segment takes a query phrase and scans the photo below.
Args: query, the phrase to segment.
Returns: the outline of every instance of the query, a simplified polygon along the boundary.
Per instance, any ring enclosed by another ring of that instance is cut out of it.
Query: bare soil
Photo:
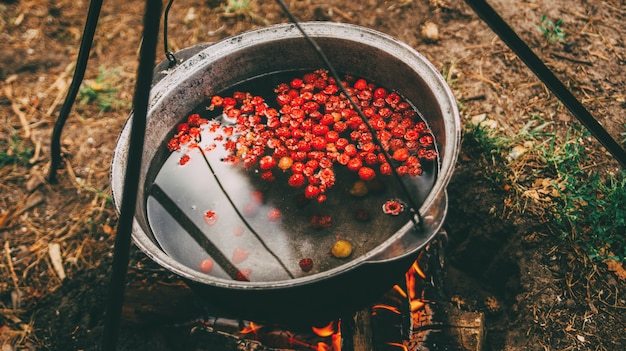
[[[50,136],[72,76],[89,2],[60,0],[1,0],[0,5],[0,141],[18,146],[8,153],[27,148],[24,162],[5,164],[0,169],[0,271],[0,342],[3,350],[100,350],[117,216],[109,199],[109,167],[118,134],[130,111],[142,28],[143,2],[104,1],[85,82],[91,88],[101,72],[115,72],[104,81],[113,88],[113,105],[106,112],[93,103],[77,103],[63,132],[63,165],[56,185],[46,182],[50,158]],[[489,164],[466,139],[449,190],[449,213],[445,224],[450,240],[446,253],[446,293],[459,308],[486,313],[486,350],[622,350],[626,348],[626,283],[603,263],[590,260],[580,246],[555,234],[534,199],[525,199],[524,211],[511,204],[511,193],[484,176]],[[445,75],[460,103],[464,123],[484,113],[503,134],[515,135],[532,117],[554,122],[555,130],[565,132],[578,122],[517,57],[462,1],[439,0],[349,1],[295,0],[286,2],[299,20],[335,21],[363,25],[390,34],[422,52]],[[581,0],[527,1],[492,0],[491,4],[502,16],[568,86],[617,141],[623,139],[625,119],[626,3],[622,0],[590,1]],[[168,28],[169,49],[174,52],[198,43],[215,41],[255,28],[288,20],[273,1],[252,1],[247,9],[224,13],[226,2],[211,0],[176,0],[171,9]],[[158,324],[147,326],[125,322],[120,339],[120,350],[182,350]],[[128,278],[129,285],[181,285],[180,279],[166,272],[133,247]],[[564,42],[548,43],[538,28],[542,15],[563,20]],[[619,166],[591,137],[584,142],[594,153],[593,167],[613,172]],[[52,262],[58,244],[65,279]],[[438,28],[437,37],[423,35],[422,29],[429,22]],[[161,43],[157,60],[165,59]],[[194,309],[181,301],[182,308]]]

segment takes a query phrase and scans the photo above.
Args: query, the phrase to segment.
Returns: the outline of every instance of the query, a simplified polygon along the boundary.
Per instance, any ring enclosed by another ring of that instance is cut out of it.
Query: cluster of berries
[[[365,181],[373,179],[378,172],[383,175],[391,175],[393,166],[399,175],[418,176],[422,174],[421,162],[436,160],[437,156],[432,133],[409,103],[398,94],[377,86],[362,79],[347,76],[342,84],[360,108],[369,125],[361,117],[342,93],[333,77],[324,70],[318,70],[275,87],[277,108],[271,107],[262,97],[243,92],[236,92],[230,97],[211,96],[209,110],[221,109],[224,119],[232,124],[211,123],[195,114],[179,125],[176,134],[168,143],[169,151],[180,150],[181,145],[192,144],[199,142],[201,127],[207,124],[212,132],[220,130],[224,133],[214,141],[221,142],[231,155],[224,160],[236,163],[241,162],[246,169],[258,168],[264,181],[274,181],[276,169],[290,173],[288,184],[293,187],[304,187],[304,196],[322,203],[326,198],[325,192],[337,182],[333,166],[338,163],[355,172]],[[211,144],[206,149],[213,149],[216,144]],[[375,141],[373,132],[381,144]]]

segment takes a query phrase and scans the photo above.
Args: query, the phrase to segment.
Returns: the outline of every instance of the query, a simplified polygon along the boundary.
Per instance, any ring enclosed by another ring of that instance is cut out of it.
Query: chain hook
[[[163,27],[163,33],[164,47],[165,55],[169,63],[167,68],[172,68],[178,63],[176,57],[172,52],[168,50],[168,19],[169,11],[172,5],[174,0],[169,0],[168,4],[164,12]]]

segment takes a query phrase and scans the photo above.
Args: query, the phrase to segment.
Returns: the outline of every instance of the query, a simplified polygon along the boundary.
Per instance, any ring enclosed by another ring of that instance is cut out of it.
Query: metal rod
[[[621,165],[626,170],[626,152],[597,121],[591,114],[576,98],[568,89],[540,59],[485,0],[464,0],[485,23],[508,45],[549,89],[577,118],[615,158]]]
[[[56,173],[61,161],[61,135],[66,121],[71,111],[81,84],[84,78],[87,65],[99,16],[103,1],[101,0],[92,0],[90,4],[77,59],[74,75],[58,118],[54,126],[51,138],[51,161],[47,180],[51,183],[56,183]]]
[[[162,4],[160,0],[146,0],[144,19],[143,38],[141,47],[133,102],[134,110],[129,141],[128,157],[127,161],[120,215],[115,242],[109,295],[105,319],[102,349],[106,351],[115,350],[118,340],[126,274],[128,269],[131,236],[138,191],[138,180],[140,174],[149,98],[153,72],[156,56],[156,51]]]

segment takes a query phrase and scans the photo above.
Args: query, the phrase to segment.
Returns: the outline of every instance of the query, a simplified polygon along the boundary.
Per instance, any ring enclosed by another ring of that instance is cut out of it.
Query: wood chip
[[[57,274],[62,281],[66,276],[62,262],[60,247],[59,243],[51,243],[48,247],[49,255],[54,269]]]
[[[45,180],[43,173],[37,170],[34,170],[30,172],[30,176],[27,182],[26,183],[26,188],[29,192],[33,191],[46,181]]]

